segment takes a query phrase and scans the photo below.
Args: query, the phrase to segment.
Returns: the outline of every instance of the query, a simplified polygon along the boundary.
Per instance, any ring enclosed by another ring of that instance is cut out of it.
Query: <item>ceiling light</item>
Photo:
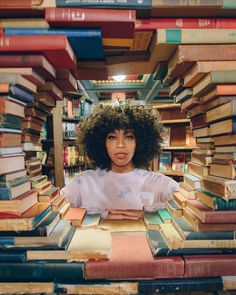
[[[124,81],[126,79],[126,75],[118,75],[116,76],[112,76],[115,81],[120,82]]]

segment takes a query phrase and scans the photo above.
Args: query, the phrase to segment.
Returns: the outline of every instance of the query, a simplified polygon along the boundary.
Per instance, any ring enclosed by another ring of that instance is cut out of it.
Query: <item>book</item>
[[[183,215],[185,219],[189,222],[192,228],[196,231],[202,232],[217,231],[235,231],[236,229],[236,224],[234,223],[202,223],[199,218],[195,216],[192,212],[185,207],[184,209],[183,207]]]
[[[0,236],[16,237],[21,236],[19,237],[26,236],[49,236],[49,235],[52,231],[56,225],[59,221],[60,220],[60,216],[58,212],[49,212],[36,227],[34,230],[20,231],[0,231]]]
[[[74,234],[68,247],[69,255],[69,260],[85,260],[92,259],[94,260],[109,259],[111,254],[111,234],[108,230],[96,229],[87,229],[77,229]]]
[[[209,128],[210,134],[211,136],[222,135],[220,134],[231,133],[236,133],[235,118],[236,117],[231,117],[233,118],[223,120],[218,122],[212,123],[211,123]]]
[[[184,264],[181,257],[161,257],[157,259],[153,258],[151,251],[145,236],[139,235],[127,236],[122,235],[120,236],[112,236],[112,251],[110,260],[104,261],[88,261],[86,265],[86,279],[113,279],[118,278],[123,279],[127,278],[134,279],[149,279],[169,277],[179,277],[183,276]]]
[[[69,220],[73,226],[78,227],[80,226],[85,216],[87,210],[85,209],[87,208],[70,208],[63,217],[65,219]]]
[[[102,32],[103,42],[103,46],[105,39],[120,39],[124,39],[128,39],[133,40],[134,36],[134,29],[136,16],[134,10],[115,10],[97,9],[89,8],[91,9],[81,8],[45,8],[45,18],[51,27],[57,26],[83,28],[100,28]]]
[[[177,217],[182,216],[182,209],[177,202],[173,199],[168,201],[166,206],[168,211],[169,211],[172,217],[174,216]]]
[[[0,77],[0,82],[3,83],[14,84],[19,85],[24,89],[32,93],[35,93],[37,89],[36,85],[24,77],[19,74],[9,73],[2,73]],[[0,52],[1,50],[1,45],[0,47]]]
[[[236,189],[235,191],[236,182],[235,180],[231,180],[225,179],[221,177],[212,176],[208,175],[210,176],[204,176],[202,179],[202,188],[203,188],[220,196],[224,199],[226,200],[235,199],[236,197]]]
[[[171,167],[172,171],[184,171],[185,161],[185,153],[183,152],[173,152],[172,156],[172,160]]]
[[[23,52],[27,51],[39,53],[43,53],[52,65],[56,67],[62,68],[66,68],[75,69],[77,64],[76,58],[72,49],[66,36],[9,36],[7,37],[0,37],[0,52],[8,52],[6,53],[15,52]]]
[[[225,70],[223,71],[212,71],[196,84],[193,88],[193,96],[198,96],[202,95],[214,85],[217,84],[231,84],[235,83],[234,75],[236,72],[236,71],[232,70]]]
[[[47,204],[49,203],[38,203],[26,211],[20,216],[22,217],[13,217],[9,218],[5,217],[0,219],[0,230],[3,231],[22,231],[33,230],[43,219],[50,211],[51,209],[50,205]]]
[[[34,99],[33,94],[30,92],[20,87],[22,86],[10,83],[3,83],[5,84],[0,84],[0,89],[2,93],[0,96],[1,97],[5,97],[14,98],[21,101],[25,103],[32,103]]]
[[[25,117],[24,111],[25,107],[25,104],[20,101],[16,100],[13,98],[8,98],[0,97],[0,111],[1,113],[13,115],[23,118]]]
[[[225,215],[224,210],[214,210],[201,203],[200,201],[196,200],[187,200],[187,202],[186,207],[195,215],[199,218],[202,223],[215,223],[213,224],[220,223],[236,223],[236,211],[234,210],[227,210],[227,211]]]
[[[169,171],[171,170],[171,166],[172,154],[171,152],[161,152],[159,155],[159,170],[162,171]]]
[[[195,176],[189,173],[184,173],[184,182],[188,184],[188,185],[194,189],[201,188],[201,178]]]
[[[219,231],[221,232],[213,231],[214,232],[209,231],[207,232],[195,231],[184,217],[173,217],[172,223],[175,228],[184,240],[234,240],[235,232],[233,231]]]
[[[211,104],[215,104],[213,103],[216,102],[216,99],[221,96],[226,98],[223,99],[225,100],[227,100],[228,97],[228,101],[234,97],[235,93],[236,93],[236,89],[235,85],[231,84],[217,84],[212,87],[214,88],[209,89],[200,99],[201,104],[205,104],[211,102]],[[205,110],[208,110],[207,105]],[[209,105],[210,107],[211,109],[211,105]],[[223,104],[222,102],[221,104]],[[217,104],[216,105],[217,107]],[[213,106],[214,108],[214,105]]]
[[[10,147],[19,146],[21,143],[21,130],[17,129],[10,129],[0,128],[0,147]]]
[[[23,170],[20,170],[4,174],[0,175],[0,180],[1,184],[7,184],[7,183],[12,181],[13,180],[18,179],[16,178],[26,177],[26,169],[21,169]]]
[[[97,29],[92,29],[58,28],[37,28],[34,27],[30,28],[6,28],[4,31],[5,36],[67,36],[68,39],[75,53],[78,60],[92,60],[103,59],[104,57],[102,45],[102,38],[101,31]]]
[[[214,142],[214,145],[217,146],[230,145],[234,145],[236,142],[236,136],[235,134],[231,134],[229,135],[221,135],[213,138]]]
[[[86,214],[82,222],[81,227],[82,228],[97,228],[99,224],[101,217],[101,215],[99,214]]]
[[[137,234],[144,235],[146,231],[146,228],[143,220],[124,220],[126,221],[120,220],[105,220],[101,219],[99,224],[99,228],[106,230],[109,230],[112,234],[113,235],[121,234],[126,235],[133,235]]]
[[[235,101],[233,100],[234,101],[230,101],[225,104],[221,105],[218,107],[211,109],[206,112],[206,118],[207,122],[211,122],[216,121],[230,117],[235,116],[236,113],[235,108]]]
[[[195,194],[197,200],[198,200],[205,205],[214,210],[235,210],[236,208],[236,199],[225,200],[225,199],[218,195],[212,192],[202,188],[197,190]]]
[[[223,240],[217,239],[216,240],[210,239],[201,240],[197,239],[187,240],[182,238],[181,236],[172,224],[164,224],[160,225],[160,231],[164,238],[167,244],[170,249],[187,248],[235,248],[236,246],[236,241],[233,239],[227,239]]]
[[[203,166],[203,165],[192,162],[188,162],[188,172],[191,174],[201,178],[203,176],[205,176],[209,174],[209,168],[207,166]],[[206,155],[202,156],[205,157],[205,156]]]
[[[63,241],[71,228],[69,221],[63,220],[59,220],[52,231],[48,236],[28,236],[4,237],[0,237],[0,246],[13,249],[16,247],[18,249],[22,247],[30,247],[51,246],[58,246],[60,247]]]
[[[235,255],[225,255],[221,254],[223,255],[212,255],[214,256],[208,255],[198,255],[184,256],[185,262],[185,277],[202,277],[223,276],[227,276],[234,275],[235,271]],[[227,266],[230,265],[230,267]]]
[[[56,0],[56,7],[75,7],[80,8],[78,7],[84,8],[82,7],[89,8],[101,8],[130,9],[151,9],[151,4],[152,6],[151,0],[148,0],[144,2],[141,2],[137,0],[128,0],[121,2],[118,0],[114,0],[107,2],[105,2],[101,0],[86,0],[82,2],[76,0],[72,2],[69,0],[64,1],[62,0]]]
[[[170,146],[170,126],[163,126],[163,130],[162,135],[163,140],[161,144],[161,146],[168,147]]]
[[[25,67],[31,67],[43,77],[46,79],[55,79],[56,73],[56,71],[52,64],[47,60],[47,58],[40,54],[27,54],[23,53],[21,54],[13,54],[9,55],[5,54],[1,54],[0,59],[0,63],[1,67],[10,67],[8,68],[15,67],[13,68],[18,67],[20,68]]]
[[[153,230],[158,229],[160,224],[164,222],[163,221],[158,213],[159,212],[149,212],[145,211],[144,214],[144,223],[147,229],[149,230]]]
[[[184,78],[184,83],[185,87],[192,87],[200,81],[204,76],[212,71],[218,71],[227,69],[228,70],[235,70],[236,68],[236,62],[232,60],[233,61],[202,61],[196,62],[194,66],[187,72]]]
[[[202,248],[204,247],[198,248],[169,248],[160,230],[149,230],[147,233],[147,239],[152,253],[156,258],[164,256],[171,256],[192,255],[198,255],[205,254],[209,255],[222,254],[231,254],[235,253],[235,249],[233,248]],[[163,281],[158,279],[154,281]],[[179,279],[175,281],[179,282],[181,280]],[[168,284],[170,284],[169,278],[168,280]]]
[[[38,293],[42,292],[49,293],[53,293],[54,291],[54,284],[51,282],[28,282],[27,284],[20,282],[13,282],[9,283],[0,283],[0,292],[4,294],[11,293],[13,294],[19,292],[25,293],[23,292],[32,293]]]
[[[225,283],[224,278],[218,277],[213,277],[191,278],[183,278],[175,280],[173,279],[162,279],[150,281],[139,281],[139,293],[154,294],[155,290],[159,290],[163,293],[174,293],[176,289],[180,292],[199,292],[212,294],[213,293],[223,289],[223,283],[225,286],[226,282],[230,285],[230,278],[234,279],[231,277],[225,277]],[[181,253],[185,252],[181,248],[180,251],[176,250],[168,250],[171,252],[175,252]]]
[[[25,211],[29,209],[33,206],[38,202],[37,196],[37,192],[32,190],[30,190],[30,185],[27,192],[23,193],[18,197],[13,200],[3,200],[3,198],[1,195],[0,206],[0,212],[2,213],[13,214],[11,215],[21,216]],[[1,192],[1,188],[0,190]]]
[[[42,76],[37,73],[36,71],[31,68],[0,68],[0,73],[3,74],[17,74],[21,75],[28,80],[33,83],[37,86],[41,85],[45,83],[45,81]]]
[[[19,170],[23,170],[25,167],[24,154],[17,154],[19,155],[10,156],[8,155],[0,156],[0,175],[9,173],[14,172]]]
[[[28,262],[26,263],[2,263],[1,266],[0,275],[4,282],[11,281],[13,277],[16,281],[25,282],[39,282],[41,283],[47,281],[52,281],[56,283],[69,283],[69,284],[78,282],[78,279],[83,279],[84,273],[84,263],[80,262],[69,263],[63,262],[49,262],[45,263],[37,262]],[[39,275],[37,270],[40,266],[41,270]]]

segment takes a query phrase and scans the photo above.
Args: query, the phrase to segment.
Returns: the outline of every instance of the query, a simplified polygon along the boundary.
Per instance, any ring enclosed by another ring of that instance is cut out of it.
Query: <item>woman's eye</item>
[[[134,135],[128,135],[125,137],[129,140],[133,140],[135,138]]]
[[[110,140],[114,140],[116,137],[113,135],[109,135],[108,138]]]

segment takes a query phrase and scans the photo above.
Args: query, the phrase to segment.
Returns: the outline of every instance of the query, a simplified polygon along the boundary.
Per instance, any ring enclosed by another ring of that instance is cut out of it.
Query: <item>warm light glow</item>
[[[121,82],[125,80],[126,76],[127,75],[116,75],[118,76],[113,76],[113,79],[118,82]]]

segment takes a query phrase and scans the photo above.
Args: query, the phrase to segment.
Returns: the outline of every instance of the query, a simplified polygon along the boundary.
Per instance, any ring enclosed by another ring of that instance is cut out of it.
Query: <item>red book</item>
[[[202,223],[215,223],[219,224],[224,223],[236,223],[236,210],[229,210],[225,211],[221,210],[214,210],[201,203],[200,201],[196,200],[187,200],[187,202],[186,207],[196,216],[200,219]]]
[[[78,80],[107,80],[108,78],[108,73],[106,68],[78,68],[73,72],[75,76]]]
[[[207,18],[151,18],[149,19],[140,19],[136,20],[135,25],[135,31],[141,31],[154,30],[162,28],[215,28],[216,26],[216,21],[215,19]]]
[[[8,37],[0,37],[0,53],[5,52],[9,53],[16,52],[23,52],[21,53],[32,52],[43,53],[48,59],[52,64],[54,66],[58,68],[69,68],[73,69],[76,68],[76,62],[77,64],[76,58],[72,49],[68,41],[66,36],[10,36]]]
[[[32,55],[34,54],[26,54],[22,53],[22,54],[7,55],[7,54],[0,55],[0,67],[3,68],[3,67],[14,68],[32,67],[35,71],[41,75],[46,79],[54,79],[56,75],[56,71],[54,67],[52,65],[43,55],[38,54]]]
[[[98,261],[93,261],[91,260],[86,263],[85,279],[144,279],[167,278],[174,278],[183,277],[184,273],[184,262],[181,256],[169,257],[161,257],[155,258],[153,257],[147,240],[145,235],[136,236],[136,235],[129,236],[129,235],[112,236],[112,251],[110,260]]]
[[[4,32],[3,28],[0,28],[0,36],[3,36],[4,34]]]
[[[70,208],[64,216],[63,218],[69,220],[70,220],[72,225],[75,226],[79,227],[81,224],[85,216],[87,210],[85,209],[87,208]]]
[[[136,13],[135,10],[125,10],[97,9],[91,9],[69,8],[45,8],[45,18],[49,25],[53,27],[59,27],[82,28],[100,28],[102,31],[102,38],[111,38],[134,39],[134,29],[136,17]]]
[[[216,21],[216,28],[224,28],[228,29],[232,28],[232,29],[236,28],[236,18],[217,18]]]
[[[226,276],[234,276],[236,273],[236,255],[190,255],[188,256],[184,256],[185,266],[185,277],[205,277]]]

